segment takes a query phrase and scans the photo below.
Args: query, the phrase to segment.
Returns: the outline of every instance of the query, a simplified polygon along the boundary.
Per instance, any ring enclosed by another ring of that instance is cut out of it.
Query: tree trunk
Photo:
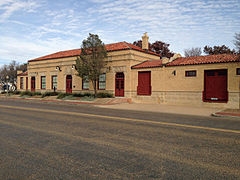
[[[95,98],[97,95],[97,88],[96,84],[97,86],[97,81],[95,80],[91,83],[93,83],[94,93]]]

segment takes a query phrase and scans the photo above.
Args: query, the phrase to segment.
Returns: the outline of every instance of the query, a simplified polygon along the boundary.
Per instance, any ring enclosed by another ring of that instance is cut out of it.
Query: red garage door
[[[204,94],[203,92],[204,101],[208,101],[225,102],[228,100],[227,83],[227,70],[225,69],[223,70],[206,70],[204,73]]]
[[[151,72],[149,71],[145,72],[138,72],[138,80],[137,95],[151,95]]]

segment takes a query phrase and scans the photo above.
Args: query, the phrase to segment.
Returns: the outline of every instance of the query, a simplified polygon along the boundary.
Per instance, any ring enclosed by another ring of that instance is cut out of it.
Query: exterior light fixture
[[[60,66],[56,66],[56,72],[58,69],[61,73],[61,69]]]
[[[77,68],[75,64],[72,65],[72,71],[75,67],[75,70],[77,70]]]
[[[172,73],[175,77],[176,74],[176,71],[175,69]]]

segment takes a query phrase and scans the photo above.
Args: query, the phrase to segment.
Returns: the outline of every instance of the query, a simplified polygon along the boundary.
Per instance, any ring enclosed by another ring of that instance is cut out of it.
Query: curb
[[[217,113],[212,113],[211,116],[218,117],[227,117],[236,118],[240,118],[240,116],[236,115],[235,115],[232,113],[227,113],[215,112]],[[220,115],[220,113],[221,113],[221,114]]]

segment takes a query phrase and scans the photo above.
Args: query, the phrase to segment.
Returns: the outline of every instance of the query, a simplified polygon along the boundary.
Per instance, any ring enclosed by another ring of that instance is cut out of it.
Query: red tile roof
[[[154,55],[159,56],[159,54],[157,54],[151,51],[146,51],[137,46],[134,45],[126,42],[121,42],[117,43],[109,44],[105,45],[106,49],[108,52],[122,50],[129,50],[131,49],[146,53]],[[80,55],[81,51],[81,49],[73,49],[75,50],[70,50],[57,52],[52,54],[41,57],[27,61],[29,62],[43,60],[59,58],[70,57],[76,56]]]
[[[240,57],[236,56],[238,55],[223,54],[219,54],[219,55],[198,56],[192,57],[184,57],[178,58],[175,60],[171,62],[166,64],[166,66],[173,66],[190,65],[206,64],[217,63],[221,63],[236,62],[240,62]],[[151,60],[149,61],[145,61],[139,64],[132,66],[132,69],[146,68],[161,67],[162,67],[162,60]]]
[[[28,74],[27,70],[26,72],[21,73],[16,76],[27,76]]]
[[[161,67],[162,67],[162,60],[148,60],[150,61],[145,61],[139,64],[132,66],[132,69],[146,68]]]
[[[209,55],[205,56],[187,57],[182,57],[175,60],[167,64],[166,66],[173,66],[190,65],[205,64],[218,63],[235,62],[240,62],[240,60],[237,55],[225,54],[220,54],[218,55]]]

